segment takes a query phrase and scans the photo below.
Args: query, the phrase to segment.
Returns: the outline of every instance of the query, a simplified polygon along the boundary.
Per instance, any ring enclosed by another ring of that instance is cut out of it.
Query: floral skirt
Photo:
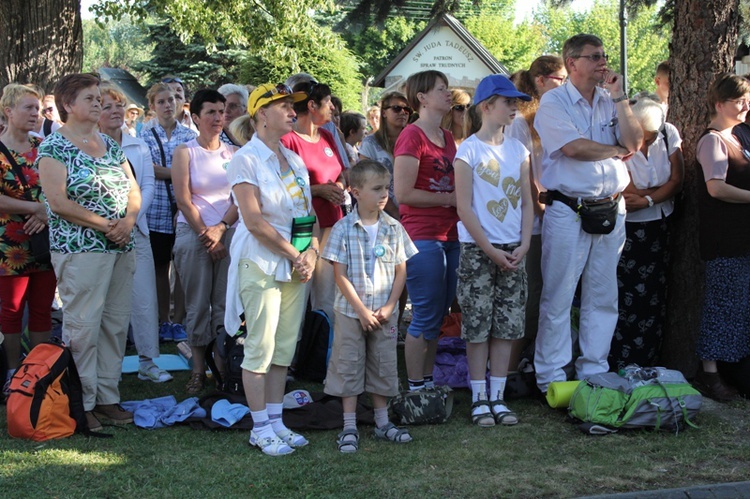
[[[662,341],[666,313],[667,271],[669,263],[669,225],[666,219],[646,222],[626,222],[626,242],[619,262],[617,271],[619,296],[618,300],[619,318],[612,341],[608,360],[611,370],[616,371],[630,364],[637,364],[641,366],[653,366],[657,360]]]
[[[750,255],[741,257],[723,257],[706,262],[705,279],[705,290],[701,325],[697,348],[697,354],[701,360],[712,360],[728,362],[737,362],[750,355]]]

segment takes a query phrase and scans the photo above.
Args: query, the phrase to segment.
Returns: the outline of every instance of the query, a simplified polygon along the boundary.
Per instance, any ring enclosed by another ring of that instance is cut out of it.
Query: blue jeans
[[[426,340],[435,340],[439,335],[442,321],[455,297],[457,280],[456,270],[458,266],[460,251],[460,245],[458,241],[417,240],[413,241],[419,252],[407,261],[407,279],[406,283],[412,307],[412,321],[408,328],[408,334],[414,337],[422,337]]]

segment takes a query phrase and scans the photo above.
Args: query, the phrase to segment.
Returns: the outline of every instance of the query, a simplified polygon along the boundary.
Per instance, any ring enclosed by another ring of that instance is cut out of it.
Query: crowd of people
[[[147,90],[150,118],[113,86],[88,73],[61,77],[51,97],[32,85],[8,84],[0,97],[4,124],[0,140],[0,322],[9,369],[4,391],[20,361],[24,309],[32,347],[50,337],[50,311],[57,288],[63,310],[62,340],[70,347],[81,377],[88,428],[95,431],[104,423],[129,424],[134,416],[120,406],[118,383],[129,328],[139,357],[138,379],[162,384],[173,376],[156,365],[160,341],[187,341],[194,362],[185,393],[196,396],[206,387],[206,357],[212,355],[222,373],[221,355],[206,348],[217,335],[246,329],[242,380],[253,423],[249,442],[271,456],[286,455],[309,442],[282,423],[284,391],[307,307],[325,312],[335,331],[324,391],[343,400],[343,431],[337,435],[337,448],[346,454],[358,451],[357,397],[367,391],[374,407],[375,438],[399,444],[412,441],[411,433],[388,420],[388,399],[398,394],[397,347],[399,327],[407,300],[412,306],[404,347],[408,391],[431,390],[440,328],[450,308],[462,311],[461,336],[466,342],[472,400],[471,420],[476,426],[515,425],[521,417],[507,406],[504,395],[509,374],[530,358],[541,395],[554,382],[582,378],[634,364],[653,367],[658,361],[665,320],[670,228],[684,169],[679,131],[666,120],[670,65],[661,63],[655,73],[656,94],[625,95],[622,77],[609,69],[601,39],[582,33],[565,41],[561,57],[545,55],[512,76],[487,75],[470,95],[466,89],[451,89],[447,75],[433,69],[410,75],[401,91],[388,91],[366,114],[344,110],[329,85],[306,73],[250,88],[235,83],[191,93],[180,77],[166,76]],[[739,394],[718,372],[718,363],[736,363],[750,355],[750,231],[741,228],[750,220],[749,127],[744,124],[750,104],[750,81],[729,74],[719,75],[707,93],[712,118],[698,144],[701,257],[706,261],[706,292],[697,354],[703,363],[694,383],[704,394],[723,402]],[[48,239],[51,258],[37,257],[39,234]],[[571,328],[574,303],[581,312]]]

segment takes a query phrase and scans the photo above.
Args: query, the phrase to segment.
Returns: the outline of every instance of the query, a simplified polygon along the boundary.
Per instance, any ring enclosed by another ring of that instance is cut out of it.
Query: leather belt
[[[617,193],[611,196],[602,198],[582,199],[580,203],[578,198],[570,197],[565,195],[558,191],[547,191],[546,199],[541,199],[541,194],[545,194],[540,192],[540,201],[546,204],[552,204],[553,200],[556,200],[562,202],[567,205],[572,209],[577,212],[579,208],[580,204],[585,204],[590,206],[603,204],[619,200],[621,193]]]

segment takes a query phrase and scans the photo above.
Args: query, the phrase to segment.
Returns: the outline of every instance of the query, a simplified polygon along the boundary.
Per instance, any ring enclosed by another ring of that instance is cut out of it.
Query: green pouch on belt
[[[297,217],[293,219],[291,234],[291,243],[297,250],[301,252],[307,249],[310,245],[312,237],[314,224],[316,220],[316,216],[314,215],[304,217]]]

